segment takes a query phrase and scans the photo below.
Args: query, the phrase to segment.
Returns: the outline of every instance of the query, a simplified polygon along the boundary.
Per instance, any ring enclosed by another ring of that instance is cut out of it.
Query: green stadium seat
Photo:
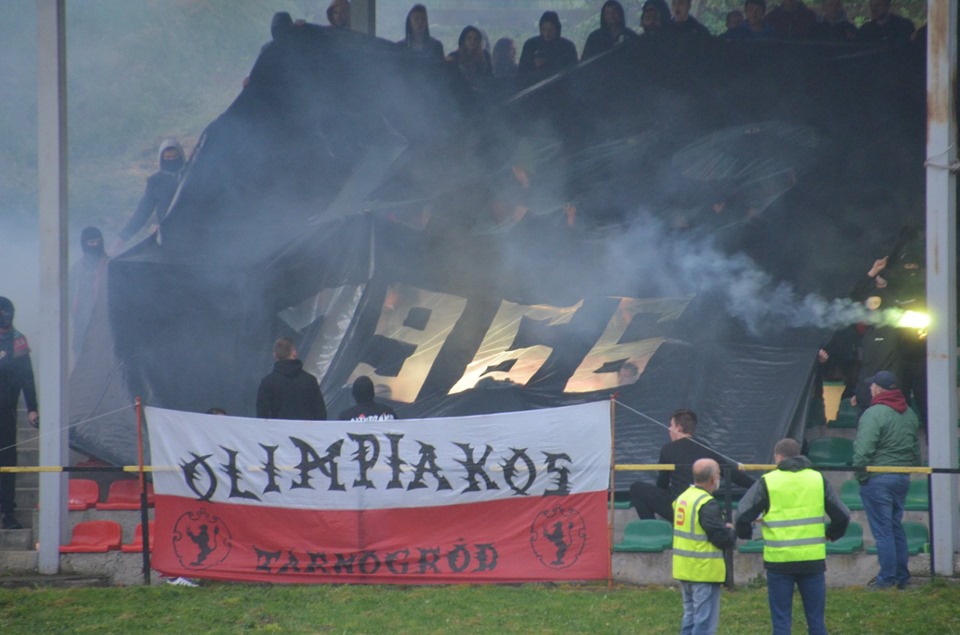
[[[862,500],[860,496],[860,483],[855,479],[849,479],[842,484],[840,492],[840,498],[847,506],[852,511],[858,511],[863,509]]]
[[[850,554],[863,549],[864,544],[862,526],[856,522],[850,522],[846,532],[843,537],[835,541],[826,543],[826,552],[829,554]]]
[[[615,492],[613,498],[613,509],[629,509],[632,505],[628,492]]]
[[[742,542],[738,545],[738,551],[741,553],[762,553],[764,544],[763,539],[756,539]]]
[[[922,523],[910,521],[906,521],[902,523],[906,535],[908,547],[908,553],[911,555],[916,555],[928,549],[929,533],[927,526]],[[876,554],[877,550],[875,544],[867,548],[867,552],[871,554]]]
[[[833,467],[842,467],[850,465],[853,457],[853,441],[849,439],[836,437],[821,437],[809,443],[807,455],[814,465]]]
[[[927,478],[911,480],[905,504],[905,509],[909,511],[929,511],[929,492]]]
[[[660,552],[672,547],[673,531],[672,524],[665,520],[653,519],[639,519],[628,522],[624,529],[624,537],[621,543],[614,545],[614,552]]]
[[[858,423],[858,409],[850,403],[849,399],[841,400],[836,420],[828,422],[829,428],[843,429],[856,428]]]

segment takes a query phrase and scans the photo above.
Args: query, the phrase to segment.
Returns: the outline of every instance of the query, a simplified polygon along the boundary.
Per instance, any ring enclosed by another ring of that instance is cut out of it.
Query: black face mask
[[[161,170],[166,172],[175,173],[179,172],[184,164],[184,160],[181,156],[180,158],[169,160],[161,159]]]
[[[93,244],[93,241],[85,242],[82,245],[82,250],[85,256],[95,257],[98,258],[105,253],[102,240],[102,239]]]
[[[0,329],[4,330],[8,330],[12,327],[13,319],[13,310],[8,311],[0,308]]]

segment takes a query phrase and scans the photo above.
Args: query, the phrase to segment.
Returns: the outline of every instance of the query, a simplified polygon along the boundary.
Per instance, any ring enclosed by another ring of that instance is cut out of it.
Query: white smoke
[[[28,335],[36,331],[39,315],[39,250],[38,231],[35,220],[26,215],[3,209],[0,213],[0,295],[8,298],[14,303],[16,311],[14,323],[17,329]]]

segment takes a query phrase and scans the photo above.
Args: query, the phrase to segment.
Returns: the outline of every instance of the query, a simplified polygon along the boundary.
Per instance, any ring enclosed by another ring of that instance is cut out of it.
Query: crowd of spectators
[[[521,75],[559,69],[593,57],[613,48],[639,38],[664,37],[684,38],[717,37],[727,40],[767,39],[878,43],[906,42],[915,36],[916,31],[913,21],[895,14],[891,5],[892,0],[869,0],[869,18],[859,28],[849,19],[842,0],[817,0],[817,12],[800,0],[781,0],[780,4],[768,8],[767,0],[744,0],[743,10],[733,10],[726,15],[725,32],[714,34],[691,14],[691,0],[654,0],[646,0],[643,5],[637,31],[629,25],[623,6],[616,0],[607,0],[601,7],[597,28],[589,33],[579,58],[574,43],[562,37],[562,25],[556,11],[545,11],[539,21],[539,33],[523,42],[518,71]],[[411,48],[411,16],[421,16],[428,36],[430,31],[426,26],[426,8],[420,3],[412,8],[407,20],[407,37],[398,44]],[[500,38],[493,53],[501,52],[501,58],[515,56],[517,45],[508,38]],[[488,48],[486,34],[481,33],[484,50]],[[456,63],[455,52],[446,60]],[[500,76],[510,74],[507,69]],[[513,69],[508,63],[504,68]]]
[[[405,37],[396,44],[426,59],[444,60],[464,74],[474,87],[488,77],[500,78],[518,76],[522,79],[538,80],[627,43],[651,38],[681,40],[714,37],[729,41],[764,40],[881,43],[893,44],[906,42],[920,36],[912,21],[896,14],[891,7],[892,0],[869,0],[869,19],[858,28],[848,17],[842,0],[817,0],[819,12],[807,6],[803,0],[780,0],[780,4],[768,8],[766,0],[744,0],[743,9],[731,11],[726,15],[725,31],[714,34],[691,13],[691,0],[647,0],[642,5],[638,29],[630,28],[623,5],[616,0],[607,0],[601,7],[597,28],[589,33],[580,56],[575,44],[562,36],[562,24],[557,11],[545,11],[539,19],[539,32],[520,44],[507,37],[500,37],[491,49],[489,36],[476,26],[468,25],[461,30],[456,50],[445,53],[442,43],[430,35],[427,7],[422,4],[415,4],[406,16]],[[330,27],[350,29],[350,8],[348,0],[332,0],[327,12]]]

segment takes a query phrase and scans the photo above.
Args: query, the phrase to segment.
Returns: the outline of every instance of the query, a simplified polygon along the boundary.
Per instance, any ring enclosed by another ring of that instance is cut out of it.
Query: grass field
[[[681,605],[678,591],[672,588],[593,585],[451,586],[268,586],[214,583],[195,588],[164,586],[118,588],[0,590],[0,633],[94,633],[98,635],[144,633],[366,633],[370,634],[467,633],[631,633],[648,634],[677,633],[680,625]],[[828,589],[827,624],[832,635],[925,634],[960,634],[960,586],[936,582],[901,591],[876,592],[859,589]],[[759,585],[723,593],[719,633],[738,634],[770,633],[765,587]],[[794,633],[806,633],[798,598],[794,610]]]

